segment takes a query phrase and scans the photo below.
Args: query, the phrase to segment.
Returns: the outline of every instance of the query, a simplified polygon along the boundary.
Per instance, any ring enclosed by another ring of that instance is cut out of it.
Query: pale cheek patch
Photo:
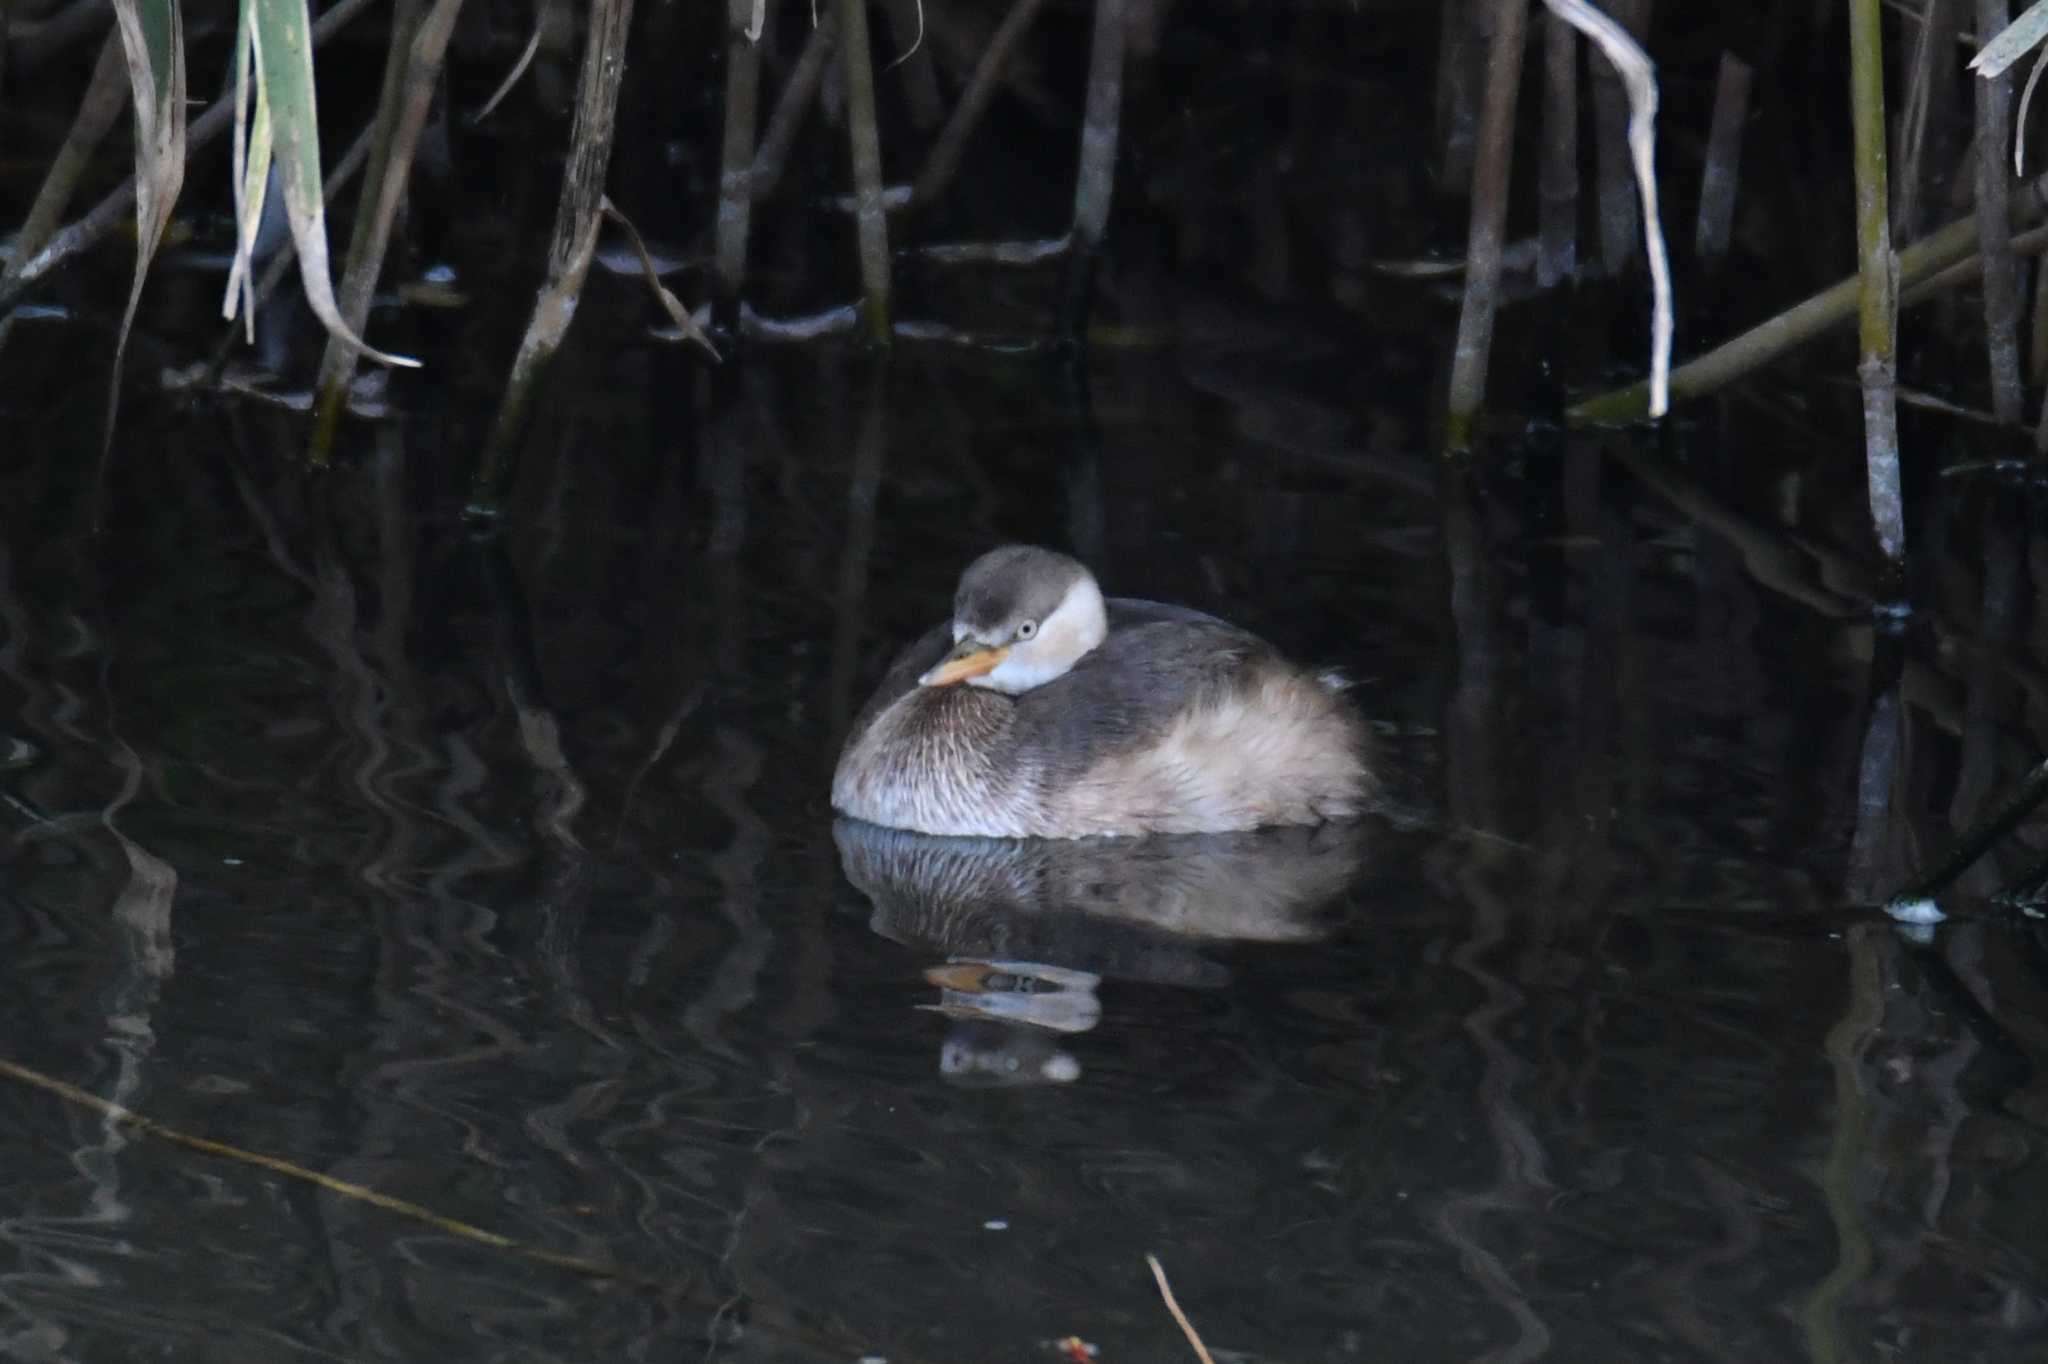
[[[1105,630],[1099,606],[1082,598],[1076,588],[1046,618],[1040,631],[1030,641],[1013,643],[1004,662],[984,677],[972,680],[973,684],[1015,695],[1043,685],[1069,672],[1079,659],[1101,643]]]

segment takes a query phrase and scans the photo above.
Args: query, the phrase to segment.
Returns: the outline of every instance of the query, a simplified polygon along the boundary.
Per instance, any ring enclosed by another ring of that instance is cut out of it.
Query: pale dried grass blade
[[[2014,171],[2016,176],[2023,174],[2027,113],[2038,83],[2041,78],[2044,68],[2048,68],[2048,47],[2044,47],[2032,68],[2024,86],[2017,114],[2014,155]]]
[[[1970,69],[1987,79],[1995,79],[2048,37],[2048,0],[2038,0],[2023,13],[1987,42],[1969,64]]]
[[[1631,35],[1611,18],[1582,0],[1544,0],[1548,8],[1598,45],[1623,81],[1631,107],[1628,136],[1639,191],[1653,291],[1650,417],[1660,418],[1668,411],[1670,358],[1674,326],[1670,269],[1658,204],[1654,167],[1654,123],[1659,96],[1652,63]]]

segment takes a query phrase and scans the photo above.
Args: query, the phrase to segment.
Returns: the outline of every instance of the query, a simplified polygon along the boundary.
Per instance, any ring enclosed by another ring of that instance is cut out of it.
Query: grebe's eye
[[[1019,625],[1016,632],[1017,638],[1021,640],[1028,640],[1036,635],[1038,628],[1038,623],[1034,620],[1027,619]]]

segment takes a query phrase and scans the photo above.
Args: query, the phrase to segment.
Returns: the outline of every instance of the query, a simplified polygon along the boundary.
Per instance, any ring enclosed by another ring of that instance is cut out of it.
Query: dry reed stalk
[[[127,104],[129,92],[120,34],[114,30],[105,38],[93,72],[65,140],[50,163],[36,197],[15,238],[5,272],[11,274],[50,239],[95,152]]]
[[[544,371],[567,335],[596,244],[633,5],[633,0],[593,0],[567,159],[552,236],[547,275],[509,375],[506,391],[472,482],[471,512],[494,515],[531,399]]]
[[[839,18],[837,8],[824,10],[810,32],[773,111],[768,126],[754,155],[746,184],[753,203],[763,203],[778,184],[803,117],[815,99],[826,64],[837,43]]]
[[[728,0],[727,59],[719,193],[715,229],[715,276],[720,312],[734,313],[744,285],[753,198],[749,179],[754,162],[758,100],[761,34],[749,33],[754,17],[754,0]]]
[[[1982,291],[1993,414],[2002,422],[2018,422],[2023,399],[2018,346],[2019,297],[2017,268],[2006,237],[2011,183],[2006,165],[2006,149],[2011,139],[2012,76],[2008,73],[1975,82],[1976,154],[1975,158],[1976,214],[1979,227],[1979,252],[1984,261]],[[1988,35],[2002,31],[2011,16],[2007,0],[1976,0],[1977,32]]]
[[[1695,398],[1714,392],[1856,315],[1861,279],[1852,276],[1767,319],[1673,371],[1670,392],[1675,400]],[[1971,217],[1950,223],[1897,253],[1899,283],[1906,287],[1921,284],[1960,262],[1975,259],[1976,225]],[[1635,421],[1647,415],[1648,382],[1639,382],[1582,400],[1566,410],[1567,420],[1574,424],[1602,424]],[[2012,223],[2030,222],[2042,216],[2043,182],[2035,181],[2015,200]],[[1919,302],[1923,296],[1917,289],[1906,297],[1908,302]]]
[[[1890,238],[1883,80],[1881,0],[1850,0],[1851,100],[1854,130],[1859,282],[1860,381],[1863,395],[1867,482],[1873,528],[1885,557],[1896,565],[1902,560],[1904,548],[1896,400],[1896,355],[1898,264]]]
[[[1449,387],[1448,451],[1468,447],[1472,425],[1483,400],[1491,342],[1497,306],[1513,138],[1513,119],[1526,38],[1527,0],[1497,0],[1496,19],[1489,59],[1473,177],[1464,292]]]
[[[1596,142],[1596,175],[1595,198],[1602,269],[1610,277],[1619,277],[1635,259],[1642,237],[1638,215],[1638,196],[1631,172],[1629,137],[1630,106],[1621,77],[1607,66],[1595,64],[1592,85]],[[1606,7],[1611,18],[1640,43],[1649,26],[1652,0],[1610,0]]]
[[[1465,184],[1471,179],[1476,147],[1477,108],[1481,99],[1484,37],[1480,16],[1491,13],[1485,8],[1486,0],[1441,0],[1435,102],[1438,175],[1445,185]]]
[[[842,38],[840,47],[847,98],[848,131],[866,337],[874,345],[887,346],[891,340],[890,315],[891,270],[872,59],[864,0],[838,0]]]
[[[421,21],[394,27],[391,59],[386,68],[387,95],[397,91],[387,108],[380,107],[371,149],[374,173],[367,176],[351,237],[340,302],[349,331],[361,335],[405,190],[462,0],[437,0]],[[324,464],[355,373],[357,351],[330,333],[317,380],[316,414],[309,445],[314,464]],[[401,15],[417,14],[416,0],[401,4]]]
[[[1081,133],[1072,234],[1074,253],[1070,263],[1061,331],[1069,340],[1084,333],[1092,297],[1093,273],[1111,209],[1119,138],[1125,45],[1128,28],[1126,0],[1095,0],[1095,20],[1092,34],[1087,89]]]
[[[1895,230],[1900,243],[1918,239],[1925,214],[1926,195],[1938,168],[1948,164],[1955,130],[1956,70],[1953,57],[1960,0],[1926,0],[1912,57],[1904,105],[1898,121],[1899,174],[1895,179]]]
[[[1542,154],[1539,169],[1539,218],[1537,280],[1540,287],[1549,288],[1572,277],[1576,269],[1576,237],[1579,206],[1577,69],[1580,37],[1576,29],[1560,14],[1545,11],[1545,74]]]
[[[1718,261],[1728,251],[1739,182],[1743,128],[1746,122],[1752,68],[1729,52],[1722,53],[1700,191],[1695,238],[1695,252],[1702,261]]]
[[[1014,0],[983,52],[968,83],[928,157],[912,191],[912,204],[925,205],[933,201],[955,174],[967,140],[977,126],[994,94],[1003,66],[1043,6],[1044,0]]]

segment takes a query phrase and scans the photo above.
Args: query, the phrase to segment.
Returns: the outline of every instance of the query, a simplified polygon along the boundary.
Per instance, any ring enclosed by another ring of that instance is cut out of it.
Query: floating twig
[[[536,1247],[435,1212],[426,1207],[291,1162],[174,1128],[43,1072],[0,1057],[0,1076],[37,1088],[92,1111],[124,1127],[180,1147],[262,1169],[436,1228],[452,1236],[516,1254],[532,1261],[594,1277],[631,1282],[658,1288],[667,1287],[630,1272],[598,1261]]]
[[[1156,1256],[1148,1252],[1145,1258],[1152,1272],[1163,1300],[1170,1314],[1181,1329],[1203,1364],[1214,1364],[1213,1360],[1194,1327],[1178,1304],[1172,1291],[1162,1264]]]

